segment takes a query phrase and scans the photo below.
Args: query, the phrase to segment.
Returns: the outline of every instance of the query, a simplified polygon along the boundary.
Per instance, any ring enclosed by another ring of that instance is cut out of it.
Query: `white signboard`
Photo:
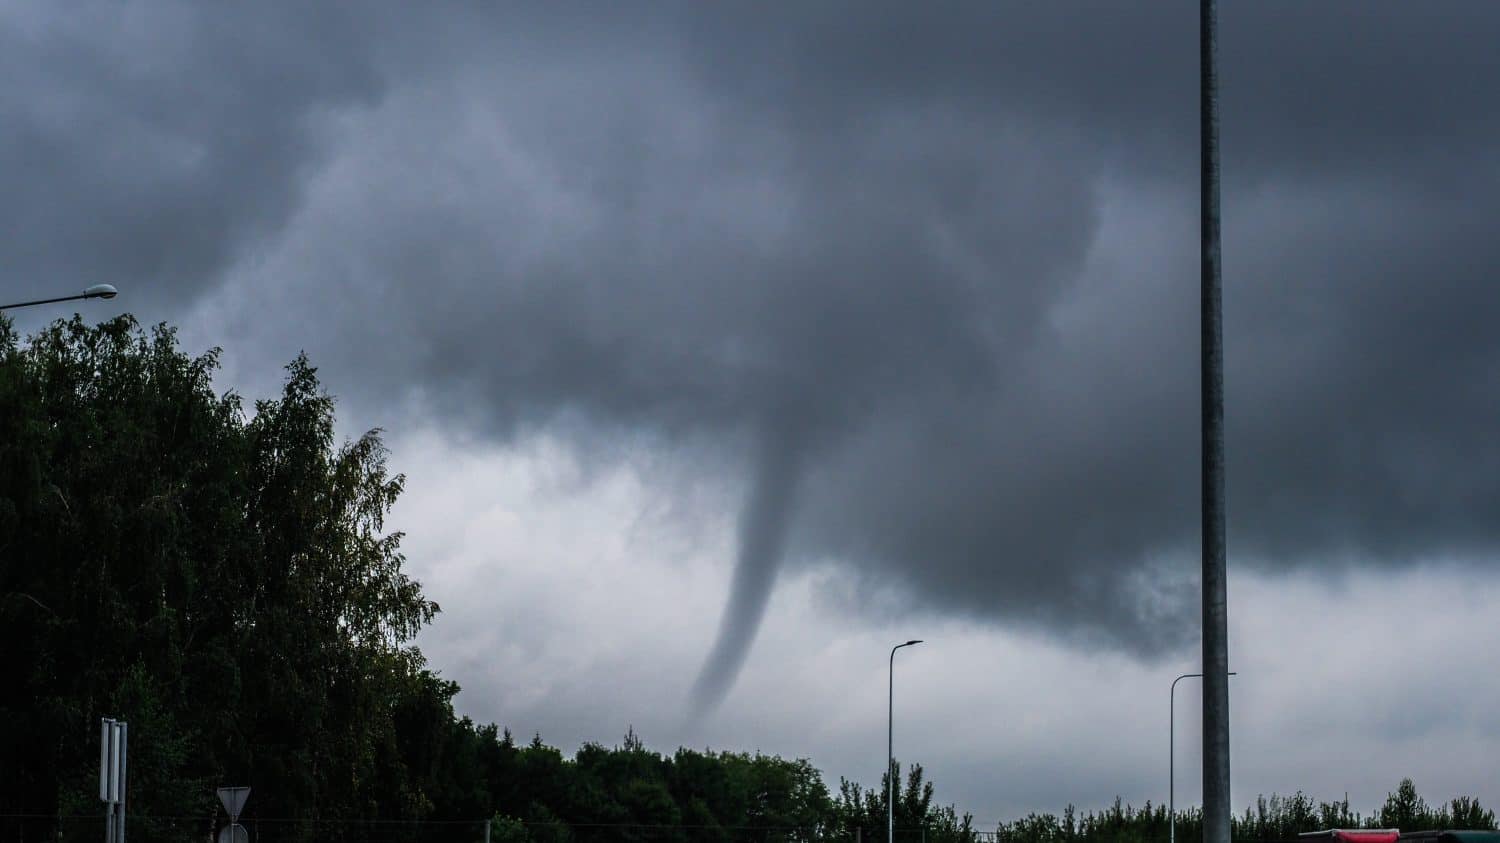
[[[109,785],[110,773],[112,769],[110,747],[114,732],[111,719],[101,719],[101,736],[100,777],[99,797],[102,801],[109,802]]]
[[[226,811],[230,816],[232,825],[241,812],[250,792],[250,787],[219,787],[216,792]]]
[[[109,718],[103,718],[101,724],[100,791],[100,800],[113,805],[124,802],[125,790],[124,783],[127,759],[127,742],[128,732],[126,723]]]

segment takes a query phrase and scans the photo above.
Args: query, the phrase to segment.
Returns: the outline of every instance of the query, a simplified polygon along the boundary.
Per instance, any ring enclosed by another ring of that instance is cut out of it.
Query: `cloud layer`
[[[509,442],[545,431],[594,456],[639,446],[678,456],[666,483],[694,470],[744,492],[741,601],[730,605],[719,667],[744,659],[783,547],[788,567],[830,564],[855,584],[850,608],[881,600],[1038,630],[1063,639],[1156,656],[1190,642],[1197,521],[1195,10],[1187,4],[1082,4],[806,5],[661,4],[624,13],[609,6],[419,10],[404,4],[333,14],[265,3],[234,17],[166,3],[65,14],[38,3],[5,13],[0,40],[8,91],[0,105],[0,238],[8,288],[27,293],[114,279],[145,316],[197,319],[252,370],[306,348],[361,417],[385,424],[397,406],[485,440]],[[1288,2],[1226,7],[1221,18],[1230,543],[1235,563],[1266,572],[1445,559],[1488,565],[1500,540],[1500,341],[1495,337],[1500,110],[1493,97],[1500,12],[1492,3]]]

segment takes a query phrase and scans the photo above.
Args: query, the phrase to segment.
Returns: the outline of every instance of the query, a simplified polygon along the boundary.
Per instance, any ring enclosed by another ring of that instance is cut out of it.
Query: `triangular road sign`
[[[231,818],[231,823],[238,818],[250,792],[250,787],[221,787],[216,790],[219,799]]]

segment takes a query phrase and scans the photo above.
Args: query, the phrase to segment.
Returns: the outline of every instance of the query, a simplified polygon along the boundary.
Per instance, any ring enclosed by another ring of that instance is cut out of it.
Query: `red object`
[[[1396,843],[1400,835],[1399,829],[1371,829],[1357,830],[1332,829],[1323,831],[1311,832],[1300,834],[1298,838],[1313,840],[1321,839],[1336,841],[1340,843]]]

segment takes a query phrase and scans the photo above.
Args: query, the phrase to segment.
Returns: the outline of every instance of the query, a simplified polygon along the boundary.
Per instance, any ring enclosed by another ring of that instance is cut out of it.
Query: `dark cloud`
[[[194,295],[221,282],[223,272],[247,244],[278,229],[296,205],[300,183],[319,161],[311,120],[322,110],[375,99],[383,86],[363,18],[291,3],[267,3],[235,9],[206,8],[192,3],[119,4],[95,2],[63,10],[46,6],[15,7],[0,20],[0,74],[7,80],[0,104],[0,193],[0,253],[7,290],[39,295],[108,280],[129,291],[136,307]]]
[[[1031,4],[686,5],[459,14],[410,7],[333,22],[267,15],[223,23],[170,7],[124,51],[107,30],[12,22],[3,36],[12,85],[0,162],[15,187],[2,202],[8,264],[29,275],[172,277],[201,293],[232,282],[228,345],[254,346],[276,360],[307,346],[339,392],[367,409],[416,396],[434,415],[496,438],[558,424],[582,441],[641,434],[684,447],[708,471],[743,470],[745,488],[800,490],[792,507],[748,495],[741,564],[762,566],[732,607],[718,650],[732,667],[756,628],[783,540],[791,563],[834,560],[872,586],[905,589],[913,606],[971,613],[1148,654],[1182,644],[1196,612],[1189,581],[1197,540],[1196,4]],[[1500,217],[1498,9],[1491,3],[1282,3],[1233,4],[1222,11],[1230,542],[1235,561],[1269,568],[1494,556],[1500,500],[1500,346],[1488,324],[1500,310],[1492,220]]]

